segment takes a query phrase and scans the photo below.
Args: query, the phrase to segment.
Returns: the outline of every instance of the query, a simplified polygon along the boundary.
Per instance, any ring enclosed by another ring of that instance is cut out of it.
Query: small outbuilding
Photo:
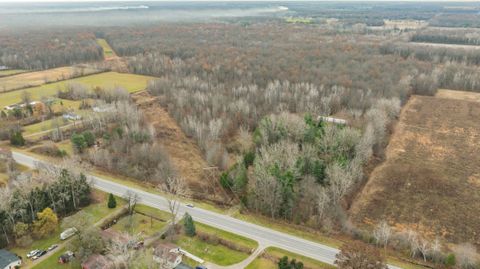
[[[13,269],[18,267],[21,266],[22,262],[21,258],[15,254],[8,251],[4,249],[0,249],[0,269]]]

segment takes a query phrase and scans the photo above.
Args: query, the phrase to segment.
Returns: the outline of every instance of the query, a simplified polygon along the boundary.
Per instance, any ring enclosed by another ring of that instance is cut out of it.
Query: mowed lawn
[[[190,237],[183,234],[175,240],[175,244],[176,244],[187,251],[205,260],[222,266],[226,266],[238,263],[246,259],[249,255],[248,253],[237,251],[220,244],[213,244],[199,239],[198,236]],[[195,223],[197,232],[214,236],[230,241],[239,246],[253,250],[258,246],[258,242],[226,231],[221,230],[199,223]]]
[[[40,100],[42,96],[54,96],[59,89],[64,89],[68,83],[75,83],[82,84],[90,88],[99,87],[107,89],[112,89],[116,87],[121,87],[132,93],[143,90],[147,87],[149,81],[153,79],[153,77],[132,74],[112,72],[108,72],[86,76],[69,80],[29,88],[25,89],[8,92],[0,94],[0,108],[16,103],[21,102],[23,93],[24,91],[30,94],[32,100]]]
[[[277,260],[285,256],[289,257],[289,260],[294,259],[303,263],[305,268],[318,269],[332,269],[336,268],[336,267],[301,255],[289,252],[285,250],[273,247],[271,247],[266,249],[264,255],[260,256],[245,268],[248,269],[278,269]]]

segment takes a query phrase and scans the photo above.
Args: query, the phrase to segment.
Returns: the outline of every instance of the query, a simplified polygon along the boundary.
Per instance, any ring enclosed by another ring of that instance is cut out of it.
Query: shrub
[[[10,143],[15,146],[24,146],[25,144],[25,139],[24,139],[22,134],[21,131],[13,131],[10,136]]]
[[[451,253],[447,255],[445,259],[444,263],[447,267],[451,267],[455,266],[456,262],[456,258],[454,254],[452,253]]]
[[[226,189],[230,189],[232,186],[232,184],[230,180],[228,172],[223,172],[220,177],[220,183],[222,187]]]
[[[82,153],[87,146],[87,143],[84,136],[80,134],[73,134],[71,138],[71,141],[75,150],[79,153]]]
[[[284,256],[278,261],[277,266],[278,264],[278,269],[303,269],[304,267],[303,263],[302,262],[298,262],[294,259],[292,259],[289,263],[289,258],[286,256]]]
[[[95,143],[95,137],[92,132],[88,131],[84,131],[86,132],[82,132],[84,133],[82,134],[87,145],[89,147],[93,146]]]
[[[184,219],[184,228],[186,235],[192,237],[196,235],[196,229],[195,224],[193,220],[193,219],[190,214],[186,213]]]
[[[247,168],[252,165],[253,165],[253,164],[255,157],[255,153],[256,152],[250,151],[248,152],[244,155],[243,162],[246,168]]]
[[[116,200],[113,194],[111,193],[109,194],[108,203],[108,208],[116,208],[117,205]]]

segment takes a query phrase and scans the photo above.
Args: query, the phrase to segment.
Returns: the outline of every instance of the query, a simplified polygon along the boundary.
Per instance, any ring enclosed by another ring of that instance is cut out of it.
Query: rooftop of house
[[[15,254],[3,249],[0,249],[0,268],[4,268],[6,267],[12,263],[17,261],[21,259]]]

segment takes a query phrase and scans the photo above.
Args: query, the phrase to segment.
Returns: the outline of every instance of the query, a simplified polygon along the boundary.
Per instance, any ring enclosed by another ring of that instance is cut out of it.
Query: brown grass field
[[[373,171],[367,184],[351,208],[351,216],[360,226],[385,219],[396,226],[398,230],[409,228],[415,229],[427,237],[441,236],[446,240],[453,243],[470,242],[480,245],[480,119],[480,94],[439,90],[437,97],[412,96],[402,111],[399,122],[387,148],[387,160]]]
[[[49,82],[53,82],[66,79],[71,78],[74,72],[80,72],[81,68],[79,67],[61,67],[57,68],[34,72],[29,72],[0,78],[0,92],[11,91],[11,90],[42,85]],[[89,68],[83,68],[83,75],[91,74],[97,72],[95,69]]]
[[[138,106],[155,129],[158,142],[164,146],[176,171],[188,181],[192,194],[195,198],[204,199],[221,202],[225,201],[225,198],[218,182],[218,175],[213,176],[203,169],[209,166],[203,158],[199,147],[192,139],[188,138],[177,123],[164,108],[162,108],[156,98],[144,91],[131,95]]]

